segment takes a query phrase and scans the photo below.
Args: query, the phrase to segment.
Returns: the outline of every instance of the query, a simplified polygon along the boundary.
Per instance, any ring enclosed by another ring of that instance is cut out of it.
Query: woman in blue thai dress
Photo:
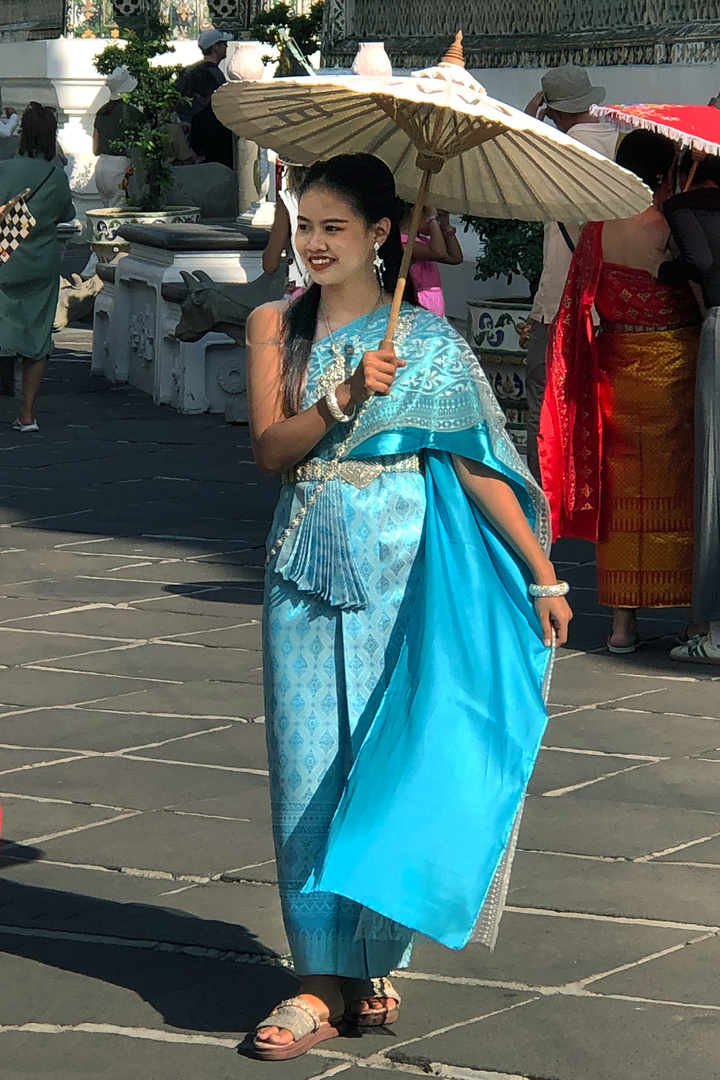
[[[393,348],[383,341],[402,254],[399,225],[402,210],[389,169],[372,155],[343,155],[309,168],[301,188],[296,244],[313,284],[301,298],[259,307],[247,321],[250,430],[256,464],[266,475],[283,475],[283,485],[268,543],[264,628],[266,718],[274,833],[283,916],[301,992],[258,1025],[252,1052],[265,1060],[289,1059],[342,1032],[347,1023],[362,1027],[394,1021],[400,1002],[387,974],[407,964],[415,931],[459,949],[471,938],[493,944],[506,891],[522,801],[547,719],[544,700],[554,639],[565,642],[570,611],[549,559],[546,502],[504,431],[502,414],[472,352],[445,320],[416,306],[410,293],[402,306]]]

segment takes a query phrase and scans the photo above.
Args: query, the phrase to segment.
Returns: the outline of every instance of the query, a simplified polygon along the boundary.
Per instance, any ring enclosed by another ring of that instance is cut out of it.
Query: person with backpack
[[[93,133],[93,151],[98,158],[95,170],[95,180],[98,193],[104,207],[116,206],[121,200],[119,187],[132,160],[122,148],[129,127],[143,118],[140,110],[122,100],[121,94],[130,92],[138,85],[125,66],[115,68],[107,78],[107,86],[110,93],[110,100],[100,108],[95,118]]]

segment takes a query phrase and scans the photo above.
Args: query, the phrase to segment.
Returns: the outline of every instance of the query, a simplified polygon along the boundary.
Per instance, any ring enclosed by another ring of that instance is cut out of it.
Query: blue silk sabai
[[[543,546],[548,545],[546,504],[504,430],[504,418],[471,350],[443,319],[404,304],[396,340],[397,355],[406,359],[387,398],[374,398],[363,410],[345,447],[346,456],[365,460],[420,451],[424,461],[426,510],[414,566],[413,610],[385,663],[384,691],[367,722],[353,733],[352,763],[328,832],[302,893],[331,893],[352,900],[369,912],[458,949],[469,940],[509,844],[547,720],[543,695],[552,651],[543,645],[540,624],[528,592],[529,570],[460,487],[452,454],[479,461],[506,477]],[[313,507],[270,567],[298,588],[348,613],[364,605],[363,573],[353,566],[352,525],[339,502],[343,481],[333,481],[327,501]],[[380,309],[355,345],[358,350],[377,347],[388,311]],[[283,520],[309,497],[298,484]],[[337,425],[321,456],[331,457],[345,425]],[[319,573],[309,564],[319,556],[327,571]],[[345,336],[358,335],[358,324],[350,324]]]

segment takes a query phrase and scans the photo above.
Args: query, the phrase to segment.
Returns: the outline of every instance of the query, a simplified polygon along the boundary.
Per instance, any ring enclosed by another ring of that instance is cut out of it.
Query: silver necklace
[[[321,294],[320,301],[320,307],[326,326],[332,354],[336,361],[336,366],[342,365],[342,374],[346,375],[346,366],[352,358],[355,351],[355,346],[348,341],[342,348],[334,339],[326,306]],[[379,289],[376,301],[357,336],[361,338],[378,308],[382,299],[382,290]]]

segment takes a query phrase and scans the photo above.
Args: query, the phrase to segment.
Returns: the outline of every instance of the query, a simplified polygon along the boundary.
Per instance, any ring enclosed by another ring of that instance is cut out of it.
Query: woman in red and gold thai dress
[[[642,129],[627,136],[618,149],[617,162],[642,177],[654,192],[654,205],[642,214],[622,221],[586,224],[574,255],[559,311],[550,333],[547,386],[541,419],[539,448],[543,485],[552,507],[554,536],[584,538],[596,542],[599,602],[613,608],[613,629],[607,644],[611,652],[630,653],[638,646],[636,608],[690,605],[693,559],[693,401],[701,315],[688,287],[660,285],[656,271],[665,254],[669,232],[659,207],[672,192],[675,150],[671,141]],[[594,326],[593,307],[599,318],[599,327]]]

